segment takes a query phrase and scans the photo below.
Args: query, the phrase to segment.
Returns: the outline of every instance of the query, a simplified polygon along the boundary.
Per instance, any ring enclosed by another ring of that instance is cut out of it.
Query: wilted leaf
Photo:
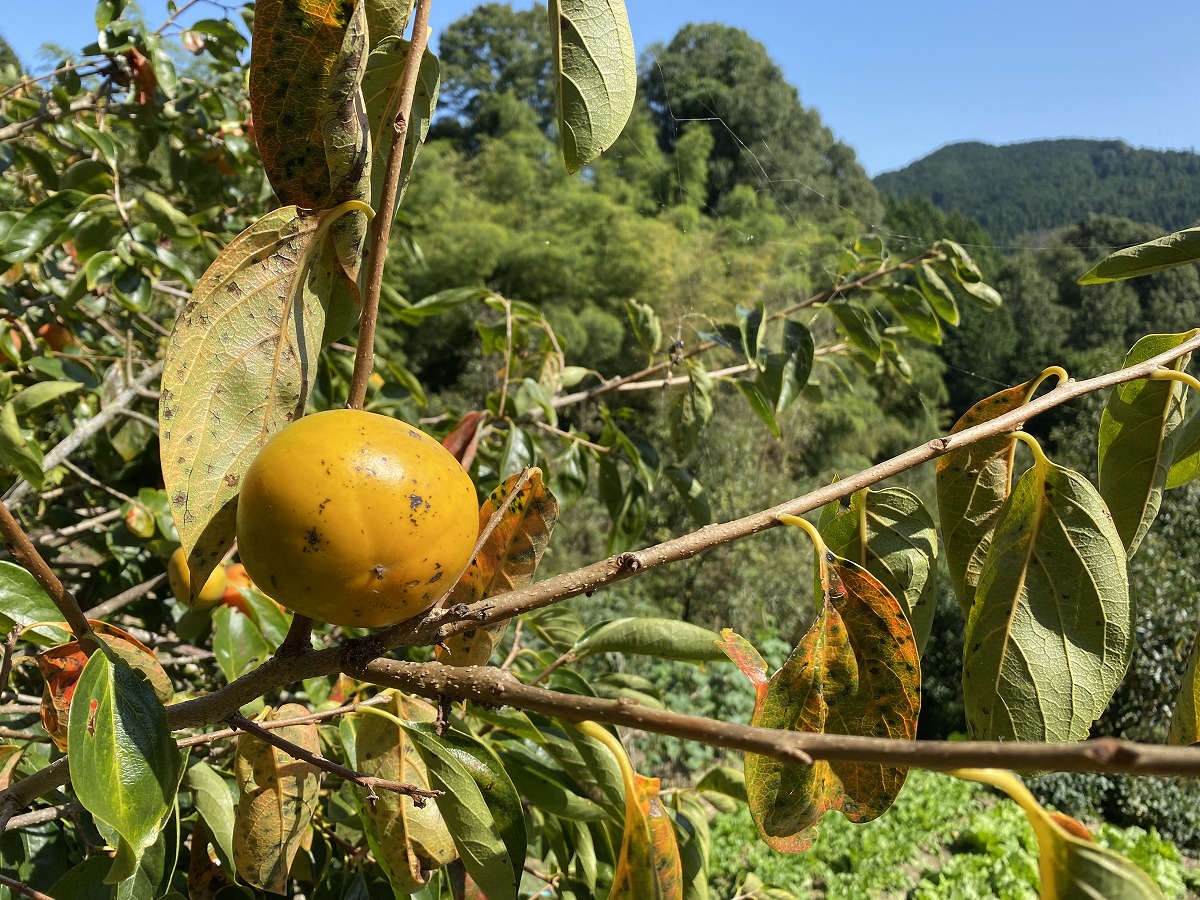
[[[945,454],[938,459],[936,469],[938,508],[948,567],[960,605],[966,616],[970,611],[983,562],[991,542],[996,519],[1010,491],[1016,440],[1006,434],[980,440]],[[1037,379],[1002,391],[977,403],[963,415],[950,431],[952,435],[996,418],[1027,403],[1041,380]]]
[[[548,10],[557,93],[560,140],[567,170],[572,173],[577,172],[611,146],[620,135],[633,109],[637,78],[635,51],[624,0],[550,0]]]
[[[967,623],[964,654],[964,697],[969,728],[974,738],[989,740],[1071,741],[1084,739],[1125,675],[1133,649],[1133,609],[1128,592],[1124,547],[1100,495],[1085,477],[1040,458],[1021,478],[997,516],[994,534],[980,573],[977,592]]]
[[[458,857],[454,842],[436,803],[430,801],[419,809],[408,796],[381,790],[374,799],[369,800],[359,792],[355,794],[372,852],[383,868],[395,890],[400,893],[413,893],[427,883],[432,872]],[[358,770],[367,775],[428,788],[429,781],[425,764],[400,724],[384,716],[369,713],[359,720],[355,743]],[[433,722],[437,711],[425,701],[396,692],[382,709],[403,720],[413,722]]]
[[[67,724],[73,696],[79,679],[89,658],[77,641],[73,640],[39,653],[37,659],[44,681],[41,717],[43,726],[60,750],[67,750]],[[93,632],[109,649],[147,682],[161,703],[167,703],[173,698],[173,688],[169,678],[148,647],[121,629],[100,621],[88,620]]]
[[[166,354],[159,414],[163,477],[180,539],[188,555],[192,589],[197,592],[233,542],[241,477],[268,438],[302,414],[316,375],[327,302],[344,275],[327,236],[328,226],[347,210],[341,209],[319,216],[302,214],[293,206],[269,213],[233,240],[202,277],[177,319]]]
[[[1040,897],[1044,900],[1161,900],[1163,895],[1146,873],[1131,861],[1079,834],[1079,823],[1061,818],[1043,809],[1024,785],[1009,772],[991,769],[962,769],[951,773],[958,777],[1000,788],[1020,806],[1032,825],[1039,849]]]
[[[683,873],[673,825],[659,798],[660,779],[648,778],[635,773],[632,785],[626,783],[627,797],[623,837],[609,900],[683,900]]]
[[[635,336],[639,344],[651,359],[661,346],[662,338],[662,327],[660,319],[652,306],[630,298],[626,303],[626,312]]]
[[[951,325],[958,325],[960,316],[954,294],[933,266],[926,262],[922,262],[917,270],[917,280],[919,288],[935,312]]]
[[[723,649],[755,685],[757,697],[751,725],[798,731],[913,739],[920,705],[920,664],[910,625],[898,601],[868,571],[826,550],[817,567],[824,597],[816,620],[783,666],[767,682],[763,660],[746,641],[727,628],[723,633]],[[813,828],[828,810],[838,809],[854,822],[870,821],[885,812],[902,788],[908,770],[874,764],[819,761],[810,766],[784,763],[749,752],[745,758],[746,790],[751,811],[761,837],[772,848],[782,852],[800,852],[812,844]]]
[[[835,501],[821,514],[820,531],[829,548],[839,555],[852,560],[875,576],[901,604],[910,621],[919,650],[923,651],[931,631],[937,603],[936,563],[938,542],[933,518],[917,496],[902,488],[888,488],[877,491],[866,488],[852,495],[849,507],[840,511]]]
[[[1139,379],[1118,385],[1112,391],[1102,414],[1098,434],[1098,490],[1106,503],[1129,556],[1133,556],[1156,516],[1174,459],[1174,437],[1184,419],[1185,385],[1171,380]],[[1196,335],[1197,330],[1179,334],[1146,336],[1137,341],[1126,356],[1122,368],[1128,368],[1177,347]],[[1186,370],[1190,353],[1170,363],[1170,369],[1179,372]]]
[[[254,39],[250,76],[250,99],[257,143],[264,168],[282,204],[313,210],[325,209],[357,196],[358,180],[366,171],[370,150],[366,135],[360,86],[365,60],[365,3],[351,4],[333,0],[311,0],[302,4],[283,0],[259,0],[255,8]]]
[[[79,677],[71,703],[68,728],[68,754],[72,784],[79,802],[97,819],[119,835],[115,859],[105,881],[113,885],[133,876],[145,851],[156,843],[162,826],[172,810],[182,771],[182,757],[171,735],[163,705],[149,684],[104,643],[92,654]]]
[[[1192,228],[1170,234],[1111,254],[1078,279],[1080,285],[1101,284],[1153,273],[1176,267],[1192,264],[1200,261],[1200,228]]]
[[[503,515],[443,603],[446,608],[459,604],[469,604],[528,585],[549,542],[559,512],[557,499],[543,483],[541,469],[533,468],[522,474],[512,476],[491,492],[480,508],[479,529],[483,535],[494,514],[515,491]],[[464,666],[485,664],[511,620],[505,621],[458,633],[445,640],[446,649],[438,648],[437,660],[449,665]]]
[[[274,893],[285,894],[291,865],[318,804],[319,773],[316,768],[244,732],[238,738],[234,767],[240,791],[234,826],[234,858],[238,874],[251,885]],[[313,753],[320,752],[316,723],[286,726],[273,730],[281,737]],[[298,704],[287,704],[267,715],[265,720],[296,718],[307,714],[308,710]]]

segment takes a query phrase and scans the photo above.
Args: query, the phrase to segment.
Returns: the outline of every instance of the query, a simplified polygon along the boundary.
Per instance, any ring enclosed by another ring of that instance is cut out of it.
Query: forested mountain
[[[1149,223],[1169,232],[1200,223],[1200,153],[1136,149],[1120,141],[1063,139],[997,146],[974,141],[948,145],[896,172],[880,174],[873,182],[884,195],[901,199],[914,196],[928,197],[940,210],[957,211],[979,222],[998,243],[1011,243],[1022,235],[1069,226],[1088,214],[1099,213]]]

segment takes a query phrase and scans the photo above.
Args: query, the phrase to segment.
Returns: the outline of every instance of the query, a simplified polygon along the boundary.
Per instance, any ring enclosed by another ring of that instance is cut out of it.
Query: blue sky
[[[1200,148],[1200,93],[1195,88],[1196,37],[1200,32],[1200,4],[1194,0],[1090,0],[1008,0],[934,4],[862,0],[849,4],[810,0],[724,0],[627,0],[637,47],[668,40],[687,21],[717,21],[742,28],[764,43],[808,106],[816,108],[837,136],[852,146],[871,175],[897,168],[947,143],[973,139],[999,143],[1058,137],[1121,138],[1136,146],[1179,149]],[[5,10],[0,30],[27,64],[40,71],[48,66],[37,50],[47,40],[74,49],[94,39],[93,0],[2,0]],[[476,5],[468,0],[433,0],[434,33]],[[166,0],[143,0],[142,6],[153,23],[165,18]],[[222,14],[203,0],[195,10],[206,17]]]

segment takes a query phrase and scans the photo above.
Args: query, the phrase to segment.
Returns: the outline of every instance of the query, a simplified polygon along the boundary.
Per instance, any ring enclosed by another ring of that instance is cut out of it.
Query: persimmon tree
[[[735,391],[777,436],[781,414],[845,365],[905,378],[907,346],[937,342],[964,303],[1000,303],[965,249],[949,240],[899,259],[873,234],[854,238],[823,290],[774,309],[752,298],[692,338],[667,345],[656,310],[631,300],[628,325],[649,364],[619,378],[569,367],[541,308],[477,288],[391,303],[385,312],[411,328],[433,328],[448,309],[474,309],[484,355],[495,364],[497,388],[431,428],[473,477],[483,499],[473,565],[428,611],[381,630],[334,628],[288,612],[244,581],[214,613],[162,598],[163,561],[182,545],[194,594],[235,549],[240,480],[267,440],[310,411],[341,406],[394,413],[422,391],[412,373],[373,352],[392,225],[437,103],[438,61],[427,49],[429,0],[257,2],[247,110],[235,100],[242,32],[225,18],[198,21],[182,43],[227,67],[215,81],[180,75],[165,42],[171,22],[153,32],[106,0],[95,11],[100,38],[87,59],[5,87],[0,141],[8,194],[33,202],[0,214],[8,369],[0,382],[0,461],[11,479],[0,521],[12,561],[0,561],[0,618],[8,628],[0,686],[11,694],[0,752],[0,825],[13,830],[72,820],[56,896],[81,896],[102,880],[116,896],[364,896],[385,880],[399,896],[707,897],[707,796],[723,793],[747,802],[762,839],[779,852],[804,852],[830,809],[860,823],[885,815],[913,766],[948,771],[1007,790],[1029,815],[1041,848],[1042,896],[1155,897],[1158,890],[1137,867],[1090,842],[1080,824],[1045,812],[1006,769],[1198,775],[1194,655],[1166,747],[1087,738],[1127,669],[1135,638],[1126,563],[1152,525],[1163,493],[1200,475],[1200,418],[1186,402],[1200,329],[1138,340],[1121,369],[1077,382],[1056,366],[979,402],[944,436],[780,505],[717,524],[686,458],[712,424],[714,392]],[[792,527],[798,584],[813,551],[816,614],[810,628],[776,672],[745,636],[665,619],[621,617],[585,627],[561,602],[779,526]],[[634,43],[620,2],[551,2],[561,150],[568,171],[582,171],[618,139],[634,103]],[[661,708],[640,688],[588,681],[585,660],[611,652],[738,667],[756,692],[749,723],[724,722]],[[971,741],[917,742],[921,654],[933,623],[938,557],[943,556],[966,619],[963,677]],[[592,481],[609,515],[611,556],[571,572],[534,580],[561,513],[556,495]],[[745,753],[744,771],[721,767],[672,792],[634,768],[616,727],[662,733]],[[1022,426],[1037,415],[1098,390],[1109,394],[1097,437],[1098,482],[1055,464]],[[627,433],[614,401],[625,392],[669,391],[671,432],[659,447]],[[701,527],[653,546],[639,546],[653,489],[669,481]],[[1105,261],[1087,280],[1133,275],[1196,258],[1192,234]],[[936,466],[937,516],[912,491],[879,483],[924,465]],[[110,525],[98,559],[46,559],[74,535]],[[24,855],[0,879],[9,892],[37,897]],[[116,490],[101,469],[147,479],[136,497]],[[140,625],[107,621],[138,604]]]

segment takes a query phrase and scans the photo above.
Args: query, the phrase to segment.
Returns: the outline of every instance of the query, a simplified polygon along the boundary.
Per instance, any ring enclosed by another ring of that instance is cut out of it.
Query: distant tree
[[[718,24],[690,24],[681,29],[667,46],[653,44],[647,52],[639,87],[658,121],[660,145],[671,152],[690,121],[706,121],[715,141],[708,171],[706,206],[713,208],[739,183],[769,192],[788,215],[808,217],[829,213],[841,206],[872,225],[880,220],[883,206],[851,148],[836,140],[815,111],[802,107],[797,89],[789,84],[762,44],[742,30]]]
[[[0,72],[10,66],[14,67],[20,73],[23,69],[19,58],[11,46],[1,34],[0,36]]]
[[[551,41],[545,6],[537,5],[527,10],[515,10],[507,3],[485,3],[449,25],[439,37],[442,83],[440,103],[447,112],[475,123],[483,107],[485,98],[502,93],[511,93],[536,111],[543,128],[547,128],[554,117],[555,104],[552,74]]]

